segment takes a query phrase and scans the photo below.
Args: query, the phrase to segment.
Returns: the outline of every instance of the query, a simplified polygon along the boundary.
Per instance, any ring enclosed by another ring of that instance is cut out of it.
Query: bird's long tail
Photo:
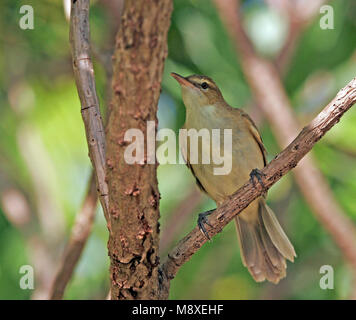
[[[293,246],[284,232],[271,208],[268,207],[264,199],[260,198],[253,203],[240,214],[235,220],[240,245],[243,264],[246,266],[253,277],[258,282],[267,280],[276,284],[286,276],[286,259],[293,262],[296,255]]]

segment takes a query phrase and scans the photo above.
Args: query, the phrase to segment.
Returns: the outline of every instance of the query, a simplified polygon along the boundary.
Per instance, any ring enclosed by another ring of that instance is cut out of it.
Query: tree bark
[[[111,263],[110,271],[111,275],[111,299],[157,299],[159,292],[159,278],[158,274],[159,258],[159,194],[156,175],[157,165],[147,164],[150,155],[145,151],[144,163],[131,165],[126,163],[123,155],[128,144],[124,139],[125,132],[129,129],[140,129],[147,140],[147,121],[154,121],[156,133],[157,121],[156,115],[158,100],[160,93],[164,62],[167,55],[167,36],[172,8],[172,0],[127,0],[116,42],[116,47],[113,59],[114,66],[113,85],[113,97],[109,112],[110,116],[107,128],[107,178],[109,189],[109,212],[111,223],[111,230],[108,246]]]

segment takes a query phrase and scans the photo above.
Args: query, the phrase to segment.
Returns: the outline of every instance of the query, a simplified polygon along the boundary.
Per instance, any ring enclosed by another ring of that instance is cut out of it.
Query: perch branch
[[[70,41],[72,54],[74,75],[81,104],[81,110],[86,132],[86,136],[89,149],[89,154],[94,170],[99,194],[99,198],[110,230],[110,226],[108,198],[108,186],[105,179],[106,173],[106,162],[105,158],[106,148],[104,128],[99,106],[99,102],[96,91],[94,73],[90,53],[89,4],[89,0],[72,0],[70,24]]]
[[[284,175],[296,166],[299,162],[325,134],[329,130],[338,122],[343,114],[355,104],[356,100],[356,77],[347,86],[340,90],[336,96],[312,122],[302,130],[296,138],[273,160],[261,171],[265,174],[262,179],[263,186],[254,187],[251,181],[246,183],[216,210],[209,218],[209,222],[212,226],[208,231],[210,237],[214,236],[222,230],[231,220],[254,200],[266,191]],[[187,236],[183,238],[173,250],[169,254],[167,259],[163,264],[161,268],[161,298],[168,298],[169,281],[173,279],[180,268],[183,264],[190,260],[191,256],[198,251],[207,240],[205,236],[201,233],[198,227],[195,227]],[[353,232],[346,224],[343,230],[344,233]],[[355,233],[349,234],[354,240]],[[348,245],[352,247],[355,240]]]

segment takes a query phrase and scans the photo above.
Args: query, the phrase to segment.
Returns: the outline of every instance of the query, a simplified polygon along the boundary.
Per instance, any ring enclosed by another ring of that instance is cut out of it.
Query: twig
[[[79,260],[91,231],[95,217],[97,200],[97,194],[95,177],[92,172],[88,185],[88,189],[81,209],[78,213],[72,229],[70,238],[68,243],[66,246],[60,265],[52,282],[48,295],[50,299],[62,299],[65,289],[73,274],[75,267]],[[111,57],[112,53],[101,53],[99,49],[92,45],[93,54],[102,65],[106,72],[108,88],[108,96],[110,96],[111,90],[112,66]],[[121,12],[117,13],[121,16]]]
[[[90,41],[89,18],[89,0],[78,0],[72,1],[70,27],[70,40],[73,62],[73,68],[78,92],[81,103],[81,110],[83,119],[85,126],[90,158],[92,162],[96,178],[100,200],[109,229],[110,231],[110,226],[108,198],[108,186],[105,179],[106,173],[106,162],[105,157],[106,149],[105,136],[102,118],[100,113],[99,102],[96,91],[93,67],[90,55]]]
[[[351,108],[356,101],[356,77],[347,86],[340,90],[338,94],[312,122],[302,130],[296,138],[273,160],[261,171],[266,175],[262,177],[263,189],[260,184],[256,189],[251,181],[247,182],[215,211],[209,218],[209,222],[212,226],[208,231],[211,238],[221,231],[231,220],[254,200],[266,191],[284,175],[296,166],[299,162],[325,134],[329,130],[339,121],[341,117],[347,110]],[[188,235],[181,240],[175,248],[171,251],[161,269],[162,298],[168,298],[169,281],[174,278],[180,267],[190,259],[192,255],[198,251],[207,240],[205,236],[201,233],[198,227],[195,227]],[[343,232],[348,234],[354,240],[348,245],[352,247],[356,240],[354,230],[347,225],[344,225]],[[353,263],[356,264],[356,256],[353,256]]]
[[[257,56],[241,24],[238,1],[232,0],[215,0],[216,5],[220,14],[222,20],[225,24],[235,44],[237,51],[241,58],[242,67],[257,102],[257,105],[261,108],[271,125],[279,144],[282,148],[288,144],[297,133],[299,127],[290,102],[281,81],[277,70],[272,63]],[[300,190],[316,216],[326,229],[327,229],[342,252],[346,260],[352,266],[355,282],[356,280],[356,249],[354,236],[356,232],[355,228],[348,217],[344,213],[337,203],[325,179],[314,163],[309,154],[294,172],[296,180]]]
[[[56,275],[51,287],[49,299],[57,300],[58,299],[62,299],[65,289],[73,273],[75,267],[80,257],[90,233],[94,221],[97,204],[98,195],[97,194],[95,178],[93,174],[92,175],[90,181],[89,187],[80,212],[78,214],[72,230],[69,243],[66,248]]]

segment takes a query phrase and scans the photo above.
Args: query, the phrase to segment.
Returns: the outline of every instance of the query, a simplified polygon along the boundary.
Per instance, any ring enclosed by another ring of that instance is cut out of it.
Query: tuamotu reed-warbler
[[[266,152],[259,132],[252,120],[245,112],[226,103],[219,89],[212,79],[206,76],[194,75],[184,77],[172,72],[172,76],[181,84],[183,101],[186,108],[186,119],[184,128],[198,130],[205,128],[211,131],[215,129],[232,129],[232,165],[230,173],[225,175],[214,175],[214,164],[190,163],[189,158],[190,145],[188,140],[187,149],[182,152],[186,159],[187,164],[197,181],[198,186],[212,198],[218,206],[246,182],[251,177],[251,172],[257,174],[266,164]],[[276,283],[286,276],[286,259],[293,262],[296,255],[293,246],[284,232],[271,209],[266,204],[265,196],[261,196],[253,202],[235,218],[236,227],[241,250],[242,262],[248,269],[254,279],[258,282],[266,280]],[[203,223],[208,223],[206,217],[212,210],[200,216],[198,222],[202,231],[208,236]],[[204,147],[197,151],[202,160]],[[221,146],[224,142],[223,137],[221,137]]]

